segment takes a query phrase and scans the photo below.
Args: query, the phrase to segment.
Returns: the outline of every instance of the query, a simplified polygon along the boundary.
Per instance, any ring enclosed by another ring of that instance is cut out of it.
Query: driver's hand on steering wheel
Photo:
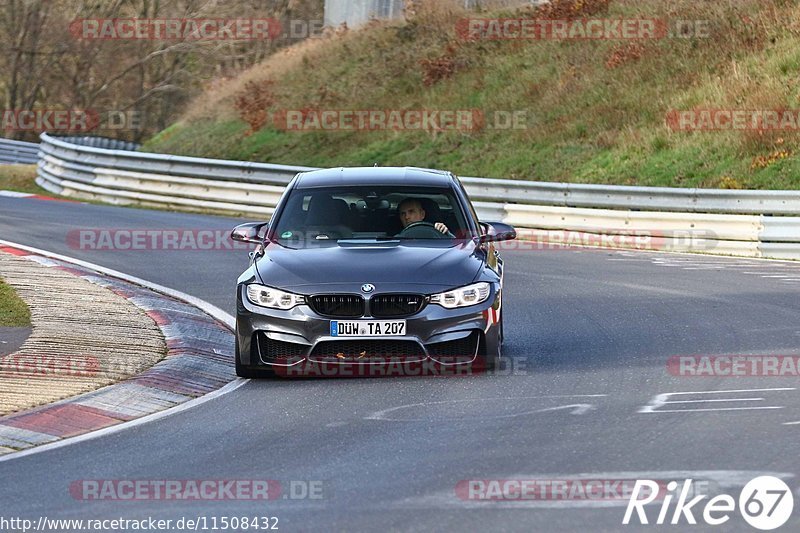
[[[441,222],[434,223],[434,227],[439,231],[444,234],[448,234],[449,230],[445,224]]]

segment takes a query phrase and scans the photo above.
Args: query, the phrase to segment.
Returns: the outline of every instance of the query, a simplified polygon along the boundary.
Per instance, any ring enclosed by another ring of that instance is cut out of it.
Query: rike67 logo
[[[700,505],[709,495],[701,494],[689,500],[689,496],[692,491],[692,479],[685,479],[681,488],[675,480],[667,484],[667,495],[663,497],[657,517],[652,523],[652,516],[648,517],[644,507],[659,497],[659,484],[651,480],[637,480],[627,506],[623,521],[624,526],[630,524],[635,511],[639,524],[675,525],[698,524],[694,513],[698,513],[706,524],[715,526],[725,524],[736,510],[737,502],[732,495],[724,494],[717,495]],[[749,525],[760,530],[773,530],[785,524],[791,516],[793,509],[793,496],[791,490],[781,479],[771,476],[760,476],[749,481],[744,487],[738,497],[738,512]],[[670,507],[675,496],[677,500],[674,508],[670,514]]]

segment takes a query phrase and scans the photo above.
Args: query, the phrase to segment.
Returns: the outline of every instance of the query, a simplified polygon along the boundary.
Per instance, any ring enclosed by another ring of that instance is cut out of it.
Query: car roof
[[[325,187],[333,185],[403,185],[437,187],[450,187],[452,183],[452,178],[449,172],[439,170],[411,167],[340,167],[335,168],[316,170],[298,174],[295,188],[303,189]]]

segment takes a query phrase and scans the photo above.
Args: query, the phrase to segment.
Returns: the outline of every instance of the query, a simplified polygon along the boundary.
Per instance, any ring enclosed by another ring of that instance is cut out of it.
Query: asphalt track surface
[[[624,504],[604,506],[582,502],[493,502],[461,500],[454,489],[462,479],[664,478],[667,472],[716,478],[722,487],[732,478],[774,473],[784,475],[798,500],[798,445],[800,422],[800,392],[797,377],[712,378],[671,376],[666,367],[672,355],[800,354],[800,265],[726,258],[584,249],[506,251],[505,356],[513,371],[471,377],[251,381],[232,392],[184,412],[106,436],[0,464],[0,515],[6,517],[174,519],[221,516],[277,516],[282,531],[359,530],[581,531],[662,530],[657,526],[622,526]],[[238,219],[26,199],[0,198],[0,238],[86,260],[191,294],[234,314],[234,286],[248,259],[244,251],[90,251],[68,246],[66,232],[80,228],[171,229],[230,229]],[[322,482],[324,498],[269,501],[78,501],[69,495],[69,483],[85,479],[266,479]],[[669,405],[680,412],[639,413],[658,393],[693,392],[670,399],[727,400]],[[736,512],[724,527],[694,527],[699,530],[754,531]],[[799,500],[792,518],[781,530],[800,528]],[[707,391],[783,389],[754,392],[700,394]],[[744,406],[775,409],[716,410]],[[738,498],[741,484],[729,493]],[[654,522],[657,508],[647,515]]]

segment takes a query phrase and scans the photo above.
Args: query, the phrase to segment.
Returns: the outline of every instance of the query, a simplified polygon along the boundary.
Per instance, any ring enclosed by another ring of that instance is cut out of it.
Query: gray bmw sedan
[[[300,173],[291,181],[277,205],[271,221],[238,225],[231,234],[234,240],[257,244],[251,265],[237,280],[236,373],[242,377],[322,375],[385,375],[386,368],[419,374],[420,369],[440,371],[454,368],[493,369],[499,364],[503,339],[502,289],[503,285],[503,261],[492,243],[517,237],[513,227],[497,222],[480,222],[461,183],[451,172],[414,168],[366,167],[326,169]]]

